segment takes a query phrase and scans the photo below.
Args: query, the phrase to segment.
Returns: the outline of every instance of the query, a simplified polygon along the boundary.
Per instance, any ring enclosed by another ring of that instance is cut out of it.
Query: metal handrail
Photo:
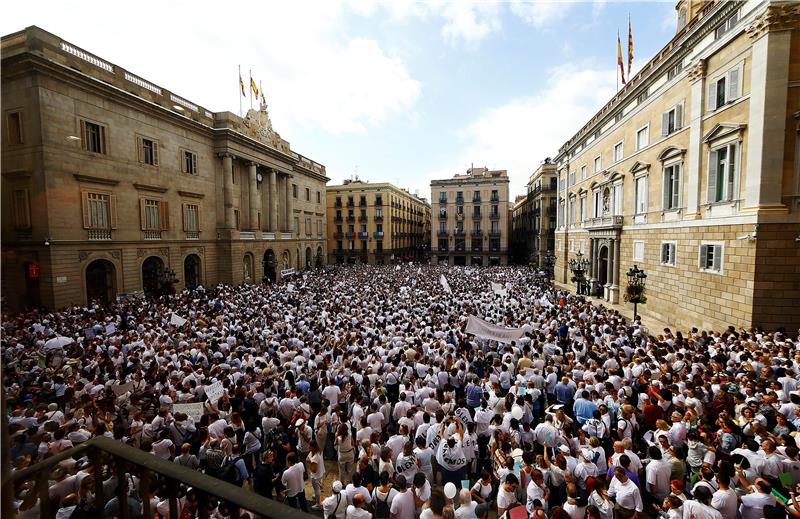
[[[139,478],[139,496],[149,496],[149,473],[159,474],[175,485],[184,484],[202,494],[201,503],[209,495],[263,517],[286,519],[310,519],[314,516],[279,502],[205,474],[168,461],[104,436],[98,436],[78,446],[55,455],[27,468],[9,474],[3,484],[3,499],[13,499],[13,484],[21,480],[37,479],[38,483],[46,486],[49,473],[51,468],[64,460],[86,452],[99,473],[100,455],[104,453],[113,457],[119,471],[131,466],[142,468],[148,476]],[[171,494],[169,502],[171,518],[178,518],[177,498]],[[149,499],[142,499],[143,517],[153,517],[149,510]],[[96,496],[102,496],[102,482],[98,477],[96,483],[100,491]],[[127,516],[127,506],[120,506],[121,516]],[[43,502],[40,517],[45,518],[46,507]],[[201,508],[198,514],[201,518],[208,513]],[[103,507],[102,499],[97,503]],[[42,495],[47,495],[47,488]]]

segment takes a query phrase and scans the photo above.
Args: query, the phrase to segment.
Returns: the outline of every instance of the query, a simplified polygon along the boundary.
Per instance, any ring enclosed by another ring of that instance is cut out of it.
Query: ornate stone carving
[[[268,113],[267,104],[262,102],[259,110],[249,109],[246,116],[242,120],[242,125],[238,130],[244,134],[268,145],[279,149],[281,138],[274,130]]]
[[[91,254],[91,252],[87,251],[79,251],[78,254],[79,261],[85,261]]]
[[[746,30],[747,33],[751,40],[755,41],[768,32],[773,31],[782,31],[800,28],[800,3],[784,3],[771,5],[767,8],[766,12],[759,16]]]
[[[146,252],[144,249],[137,249],[137,258],[140,258],[144,256]]]
[[[707,66],[707,61],[704,59],[699,59],[691,68],[688,74],[688,78],[690,82],[696,81],[705,77]]]
[[[164,247],[159,249],[160,254],[167,258],[169,258],[169,249],[168,247]]]
[[[117,250],[112,250],[110,253],[111,257],[116,258],[114,259],[120,260],[121,258],[121,251]]]

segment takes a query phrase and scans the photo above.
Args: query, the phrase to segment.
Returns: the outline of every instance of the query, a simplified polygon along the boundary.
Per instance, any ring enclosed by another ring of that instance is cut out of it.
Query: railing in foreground
[[[28,481],[33,482],[35,486],[34,492],[39,496],[40,519],[53,519],[57,511],[49,499],[49,476],[54,467],[67,459],[78,459],[87,455],[94,469],[92,475],[113,475],[121,484],[117,485],[116,496],[120,503],[126,503],[128,481],[138,478],[138,496],[146,496],[141,501],[141,518],[153,518],[156,511],[151,509],[150,498],[155,485],[161,486],[169,497],[169,519],[179,519],[180,514],[178,501],[179,485],[193,489],[199,505],[191,515],[200,519],[209,517],[209,498],[215,498],[221,503],[227,503],[229,517],[238,518],[240,510],[249,512],[256,517],[288,519],[310,519],[316,517],[276,501],[196,471],[162,459],[109,438],[101,436],[26,468],[11,473],[2,482],[3,515],[11,513],[16,487]],[[95,505],[105,507],[103,483],[105,478],[94,477]],[[118,519],[130,519],[128,506],[119,506]],[[96,517],[105,517],[102,508]]]

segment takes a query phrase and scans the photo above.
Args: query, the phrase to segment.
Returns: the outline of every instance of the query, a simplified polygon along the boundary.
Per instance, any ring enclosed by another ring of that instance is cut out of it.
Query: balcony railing
[[[375,221],[383,221],[383,215],[375,215],[374,218]]]
[[[187,231],[186,230],[185,235],[186,240],[199,240],[200,235],[199,231]]]
[[[349,231],[345,233],[345,237],[348,238],[354,238],[355,236],[355,232],[351,232]]]
[[[334,204],[334,207],[342,207],[342,201],[340,200],[336,200]]]
[[[454,235],[457,236],[463,236],[466,234],[464,229],[457,229],[454,231]]]
[[[337,232],[333,235],[335,239],[340,239],[344,237],[344,233],[340,232]]]
[[[369,234],[370,233],[366,232],[362,231],[363,232],[358,232],[358,237],[361,238],[368,238]]]
[[[588,219],[583,223],[584,228],[591,229],[618,229],[622,228],[624,219],[622,215],[614,215],[612,216],[607,216],[596,218]]]
[[[254,231],[241,231],[240,234],[240,239],[243,240],[255,240],[256,234]]]
[[[446,237],[448,236],[448,232],[446,231],[438,231],[438,236],[441,237]]]
[[[479,213],[473,213],[472,217],[474,221],[475,220],[480,220],[482,217],[483,216]]]
[[[150,497],[155,486],[164,490],[158,492],[168,501],[169,511],[166,517],[177,518],[181,515],[177,494],[180,486],[189,489],[199,506],[191,515],[202,518],[208,517],[208,503],[213,500],[226,504],[231,517],[239,517],[241,511],[249,511],[250,515],[278,519],[313,519],[314,516],[221,480],[157,457],[149,453],[104,436],[98,436],[70,449],[63,451],[36,464],[10,473],[3,483],[3,516],[13,514],[14,488],[28,481],[34,485],[32,492],[46,498],[39,501],[38,518],[49,519],[55,516],[56,505],[47,498],[50,484],[49,477],[53,469],[63,462],[87,457],[92,468],[91,474],[114,474],[119,483],[114,490],[119,503],[140,502],[142,518],[152,518],[156,512],[152,506]],[[104,478],[94,477],[92,490],[96,498],[93,503],[99,508],[89,511],[88,516],[105,517],[104,507],[110,499],[103,484]],[[118,517],[124,519],[129,517],[129,506],[120,506]],[[138,480],[138,488],[132,489],[127,487]],[[144,496],[144,499],[131,499],[130,495]]]
[[[490,215],[490,219],[495,220],[499,219],[500,218],[500,214],[498,213],[491,213]]]
[[[338,216],[334,216],[334,222],[341,222],[343,221],[343,217],[340,215],[336,215]]]
[[[377,238],[383,238],[384,236],[384,232],[380,231],[375,231],[373,234],[374,237]]]
[[[365,215],[361,215],[360,217],[359,215],[359,221],[362,222],[366,222],[368,219],[369,218]]]
[[[359,206],[367,206],[367,202],[365,198],[364,199],[360,199],[359,204]]]
[[[481,203],[481,197],[479,196],[477,197],[473,197],[472,200],[473,203]]]
[[[483,249],[482,245],[473,245],[471,249],[473,253],[474,252],[482,252],[483,250]]]
[[[460,252],[466,251],[465,250],[466,248],[464,243],[456,243],[455,246],[455,251]]]
[[[349,207],[353,207],[354,205],[354,201],[352,200],[348,200],[347,202],[347,206]]]
[[[439,215],[439,219],[442,220],[446,220],[447,218],[447,214],[446,212],[442,213],[440,211]]]
[[[159,230],[156,231],[152,230],[146,230],[148,231],[143,231],[143,239],[146,240],[160,240],[162,236],[161,235],[161,231]]]
[[[355,220],[355,216],[350,215],[346,217],[347,222],[354,222]]]
[[[462,197],[457,197],[456,200],[456,204],[463,204],[464,202],[464,198]]]
[[[376,198],[375,201],[374,205],[377,206],[382,206],[382,199],[380,198]]]
[[[109,229],[88,229],[88,240],[93,241],[106,241],[112,239],[112,231]]]
[[[474,230],[471,232],[471,236],[475,237],[479,237],[482,236],[482,231],[480,230]]]
[[[501,234],[502,233],[498,230],[490,230],[489,232],[489,236],[492,237],[499,237]]]

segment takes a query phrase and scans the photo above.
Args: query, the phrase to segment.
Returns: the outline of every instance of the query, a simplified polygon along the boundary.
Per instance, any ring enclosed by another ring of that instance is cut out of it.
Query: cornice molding
[[[120,183],[118,182],[120,181],[111,179],[75,173],[73,176],[78,182],[99,184],[104,185],[114,186]]]
[[[133,183],[133,186],[138,190],[142,191],[146,191],[160,193],[164,193],[168,191],[168,188],[163,187],[137,183]]]

